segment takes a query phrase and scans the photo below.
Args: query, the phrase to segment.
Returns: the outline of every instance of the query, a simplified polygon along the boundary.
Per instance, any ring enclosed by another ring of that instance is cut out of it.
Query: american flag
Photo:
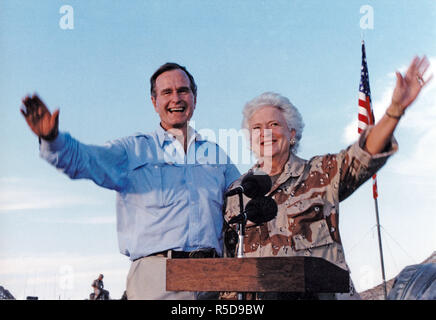
[[[371,99],[368,70],[366,56],[365,45],[362,40],[362,56],[361,77],[359,87],[358,112],[358,132],[359,134],[369,126],[367,125],[374,125],[374,116],[371,103]],[[377,187],[377,178],[375,173],[373,176],[373,196],[376,200],[378,196]]]

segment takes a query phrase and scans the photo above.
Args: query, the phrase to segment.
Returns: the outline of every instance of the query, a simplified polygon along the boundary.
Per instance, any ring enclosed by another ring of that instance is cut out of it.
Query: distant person
[[[257,164],[246,174],[251,174],[260,171],[266,172],[271,178],[273,185],[268,195],[274,199],[278,207],[277,216],[269,222],[258,225],[251,223],[247,224],[243,246],[244,256],[251,257],[306,256],[323,258],[349,272],[339,232],[339,203],[348,197],[360,186],[378,171],[398,148],[393,133],[405,111],[415,100],[426,82],[422,79],[429,65],[428,59],[415,57],[404,77],[397,71],[397,81],[390,105],[378,123],[362,132],[358,141],[339,153],[313,157],[308,161],[295,156],[302,135],[303,123],[300,113],[287,98],[275,93],[264,93],[247,103],[243,111],[243,127],[249,130],[250,147],[258,159]],[[350,294],[325,294],[308,296],[283,293],[258,293],[257,299],[351,299],[359,297],[351,285]],[[233,196],[228,198],[225,214],[227,221],[240,213],[238,196]],[[229,188],[234,188],[240,184],[245,174]]]
[[[28,96],[23,99],[25,109],[21,111],[31,129],[40,139],[40,156],[73,179],[90,179],[100,186],[117,192],[117,227],[120,252],[130,257],[132,262],[127,281],[127,299],[197,299],[197,294],[190,292],[166,292],[166,258],[194,258],[200,250],[200,256],[213,257],[222,256],[222,212],[223,194],[230,184],[241,175],[219,146],[202,138],[188,123],[196,107],[197,89],[193,76],[184,67],[174,63],[163,64],[152,76],[150,82],[151,101],[160,118],[160,122],[155,131],[146,134],[142,133],[109,142],[103,146],[85,145],[58,129],[59,109],[52,114],[37,95]]]
[[[98,300],[100,299],[107,300],[109,296],[109,292],[106,290],[104,290],[104,285],[103,280],[104,276],[101,273],[97,279],[93,281],[92,286],[94,289],[94,300]]]

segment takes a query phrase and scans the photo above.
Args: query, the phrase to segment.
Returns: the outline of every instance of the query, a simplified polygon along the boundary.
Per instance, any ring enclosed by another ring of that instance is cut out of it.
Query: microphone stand
[[[245,215],[243,215],[243,219],[238,225],[238,236],[239,242],[237,258],[243,258],[244,256],[244,250],[243,250],[245,231],[245,227],[247,219],[246,219]],[[244,209],[243,206],[243,197],[242,193],[239,193],[240,214],[243,214]],[[245,293],[239,292],[237,296],[238,300],[245,300]]]

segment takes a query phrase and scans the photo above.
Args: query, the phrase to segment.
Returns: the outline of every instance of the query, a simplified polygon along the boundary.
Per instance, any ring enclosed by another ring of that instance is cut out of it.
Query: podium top
[[[321,258],[307,257],[262,257],[260,258],[228,258],[206,259],[167,259],[166,286],[168,291],[226,291],[249,292],[341,292],[349,292],[349,272]]]

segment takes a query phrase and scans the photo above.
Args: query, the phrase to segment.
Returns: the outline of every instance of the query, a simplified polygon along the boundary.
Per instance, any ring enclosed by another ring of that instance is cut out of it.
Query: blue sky
[[[242,107],[248,100],[265,91],[275,91],[287,96],[299,108],[305,123],[299,156],[306,158],[343,149],[357,137],[357,94],[360,72],[362,36],[366,42],[369,72],[376,120],[380,118],[388,104],[394,81],[394,71],[405,69],[415,54],[425,55],[436,65],[436,1],[395,1],[158,1],[34,1],[2,0],[0,4],[0,141],[2,149],[0,173],[0,283],[18,298],[36,294],[43,299],[84,299],[90,294],[92,280],[100,273],[105,273],[105,285],[115,299],[122,295],[130,260],[118,253],[115,219],[115,194],[86,181],[71,181],[39,158],[37,139],[28,128],[19,111],[22,96],[37,91],[51,109],[60,108],[60,128],[85,143],[102,144],[106,141],[140,131],[147,132],[155,129],[159,121],[149,98],[149,76],[163,63],[171,61],[185,65],[195,77],[199,90],[194,118],[196,130],[211,129],[218,135],[219,129],[240,129]],[[434,165],[436,130],[436,86],[433,80],[402,121],[395,135],[400,145],[399,151],[379,173],[379,202],[388,279],[395,276],[404,266],[420,262],[432,253],[436,246],[434,205],[436,169]],[[341,204],[341,231],[347,260],[356,286],[362,290],[381,282],[373,202],[370,181]],[[74,29],[64,30],[58,25],[64,14],[58,12],[63,5],[70,5],[74,11]],[[360,7],[370,4],[374,13],[374,28],[362,30]],[[241,171],[246,171],[249,165],[237,164]]]

